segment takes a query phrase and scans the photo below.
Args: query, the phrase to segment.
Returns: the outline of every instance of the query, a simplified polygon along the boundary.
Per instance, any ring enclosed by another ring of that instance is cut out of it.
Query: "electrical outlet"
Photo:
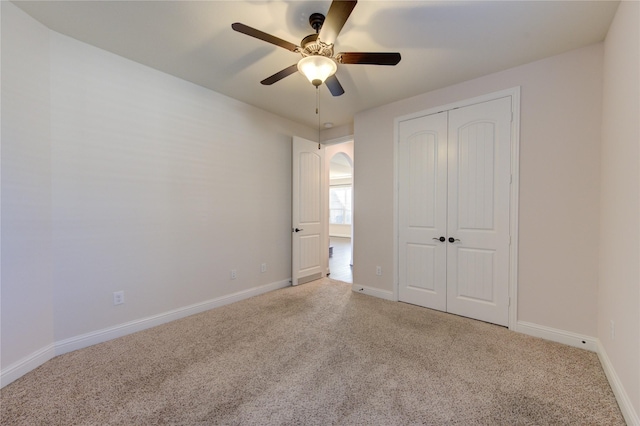
[[[113,293],[113,304],[116,305],[123,304],[124,302],[124,291],[118,291]]]
[[[614,320],[610,320],[610,329],[611,339],[614,340],[615,338],[615,324]]]
[[[381,276],[382,274],[382,270],[381,266],[376,266],[376,275]]]
[[[233,269],[232,271],[231,269],[231,279],[233,280],[237,278],[237,270]]]
[[[262,263],[261,266],[261,273],[263,273],[267,271],[267,265],[266,263]]]

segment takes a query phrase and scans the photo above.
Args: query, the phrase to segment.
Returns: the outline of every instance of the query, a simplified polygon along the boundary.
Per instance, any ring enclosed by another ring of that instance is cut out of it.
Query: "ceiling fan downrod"
[[[309,18],[309,22],[312,28],[315,30],[316,34],[318,34],[325,20],[325,16],[323,14],[319,13],[312,13]]]

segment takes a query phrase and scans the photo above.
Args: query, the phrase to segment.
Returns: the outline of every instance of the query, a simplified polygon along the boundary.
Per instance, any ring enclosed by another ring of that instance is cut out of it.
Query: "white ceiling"
[[[354,114],[360,111],[533,61],[603,40],[618,5],[617,1],[374,1],[360,0],[335,43],[335,51],[399,51],[403,58],[397,66],[340,65],[337,74],[346,94],[333,98],[325,87],[320,88],[321,120],[338,126],[352,122]],[[53,30],[277,114],[314,127],[319,124],[315,112],[315,89],[301,74],[296,73],[270,86],[262,86],[259,81],[297,62],[299,55],[232,30],[231,23],[240,22],[296,44],[305,36],[313,32],[307,21],[312,12],[326,13],[331,3],[327,0],[282,1],[237,0],[233,1],[16,1],[19,7]]]

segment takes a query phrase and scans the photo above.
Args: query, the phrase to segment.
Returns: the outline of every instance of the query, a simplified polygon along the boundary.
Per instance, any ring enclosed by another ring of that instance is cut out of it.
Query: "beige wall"
[[[51,194],[51,151],[49,141],[50,126],[49,95],[49,31],[9,2],[1,2],[2,14],[2,93],[1,217],[2,239],[1,264],[1,356],[3,370],[26,354],[41,352],[45,358],[52,353],[51,346],[54,340],[53,314]]]
[[[56,296],[54,300],[55,338],[59,341],[273,283],[286,282],[290,279],[291,173],[291,138],[294,134],[312,139],[317,133],[312,129],[51,31],[51,136],[53,247],[53,275]],[[117,290],[125,290],[125,304],[114,308],[111,295]],[[230,269],[237,269],[237,279],[230,280]],[[267,272],[260,273],[261,263],[267,263]]]
[[[326,129],[322,129],[320,133],[320,139],[322,143],[331,143],[335,140],[349,137],[353,135],[353,122],[345,125],[337,127]]]
[[[636,412],[635,423],[640,412],[640,204],[640,175],[639,171],[640,147],[640,2],[621,2],[605,42],[601,177],[600,267],[599,272],[600,277],[598,301],[598,335],[614,370],[621,381]],[[611,320],[615,325],[615,339],[611,335]],[[635,424],[628,417],[628,424]]]
[[[590,336],[596,336],[597,260],[599,208],[599,169],[603,47],[601,43],[356,114],[354,123],[355,155],[358,159],[354,177],[355,204],[354,231],[354,283],[392,292],[394,285],[393,269],[394,151],[394,118],[454,102],[521,85],[520,188],[518,306],[518,320]],[[375,276],[375,265],[382,266],[383,276]]]
[[[10,2],[2,2],[2,310],[2,378],[15,379],[13,365],[19,364],[22,374],[60,351],[106,338],[102,330],[117,330],[124,324],[150,324],[141,322],[214,301],[287,284],[290,278],[291,204],[291,135],[317,138],[317,130],[280,117],[46,29]],[[113,306],[112,292],[125,290],[125,304]],[[237,280],[230,280],[230,269],[238,270]],[[260,263],[267,263],[267,272],[260,273]]]

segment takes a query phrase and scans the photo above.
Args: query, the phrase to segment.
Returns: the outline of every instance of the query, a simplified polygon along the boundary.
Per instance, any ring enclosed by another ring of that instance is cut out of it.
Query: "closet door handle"
[[[442,236],[438,238],[435,237],[431,239],[436,240],[442,242],[444,242],[445,241],[445,237],[443,236]]]
[[[449,237],[448,241],[451,243],[453,243],[457,241],[460,241],[460,239],[456,239],[452,237]]]

